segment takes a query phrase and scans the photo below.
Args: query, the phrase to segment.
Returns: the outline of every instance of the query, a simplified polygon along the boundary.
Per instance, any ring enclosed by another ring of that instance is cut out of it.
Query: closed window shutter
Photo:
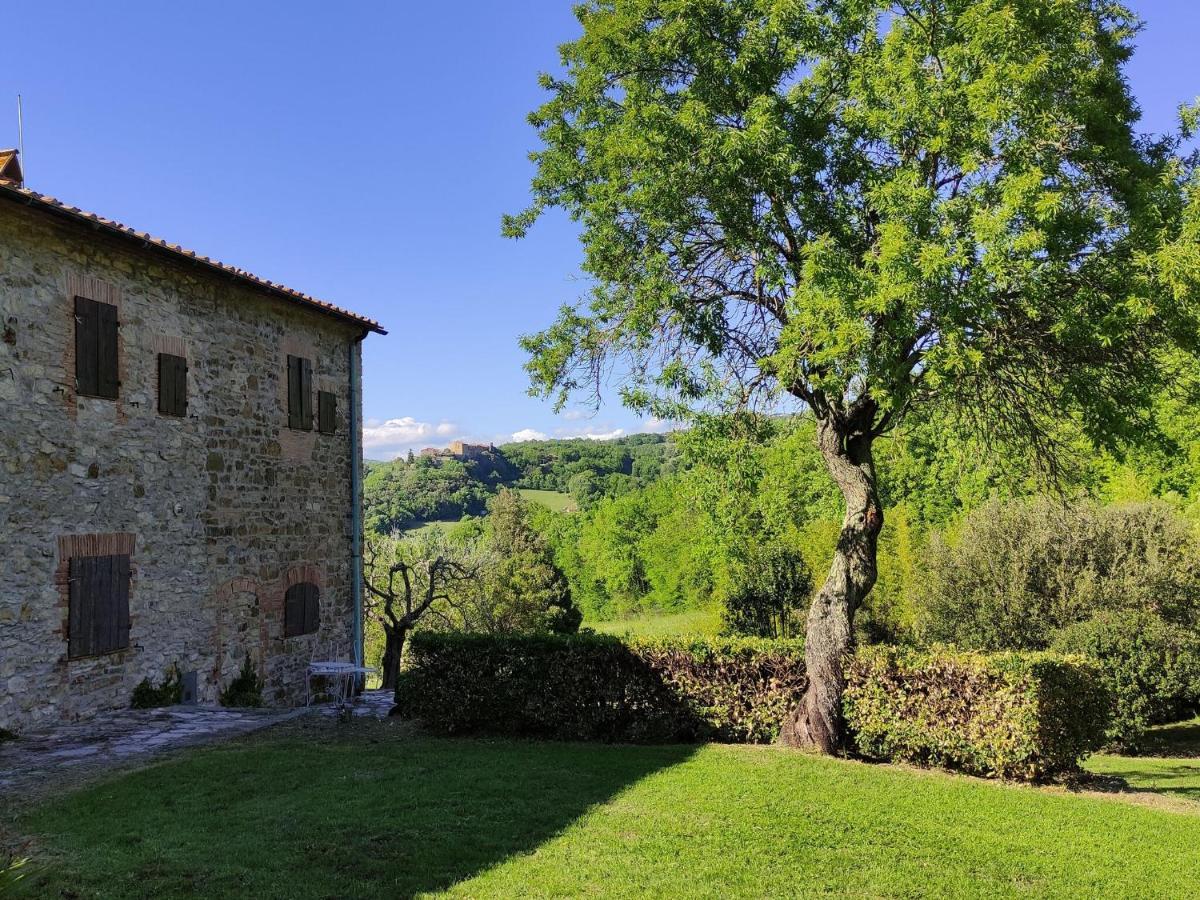
[[[187,366],[185,358],[168,354],[159,354],[159,412],[164,415],[175,416],[185,416],[187,408]]]
[[[75,340],[76,362],[76,389],[79,394],[116,400],[119,393],[118,364],[118,329],[117,308],[110,304],[101,303],[82,297],[74,297],[76,326]]]
[[[284,626],[285,638],[317,632],[319,625],[319,591],[316,585],[308,582],[294,585],[287,590],[285,595]]]
[[[301,415],[302,419],[301,426],[302,430],[311,430],[313,425],[312,388],[312,364],[310,360],[302,358],[301,379]]]
[[[318,395],[318,428],[321,433],[332,434],[336,432],[336,394],[322,390]]]
[[[87,395],[96,395],[99,389],[97,360],[99,323],[97,304],[83,297],[74,297],[76,326],[75,337],[76,393]]]
[[[70,589],[68,623],[68,655],[72,658],[94,656],[127,648],[130,639],[129,594],[131,576],[131,564],[129,555],[73,557],[70,562]]]
[[[288,355],[288,428],[300,430],[311,430],[313,423],[312,394],[312,365],[309,359]]]
[[[96,304],[99,308],[98,386],[97,396],[109,399],[117,399],[119,391],[117,342],[118,331],[117,308],[112,304]]]
[[[319,628],[319,590],[315,584],[307,583],[305,587],[305,633],[315,633]]]

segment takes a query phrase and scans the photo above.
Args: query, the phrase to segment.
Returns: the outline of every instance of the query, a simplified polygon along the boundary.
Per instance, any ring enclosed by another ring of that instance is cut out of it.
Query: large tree
[[[505,221],[506,233],[519,237],[547,207],[561,207],[578,223],[593,290],[545,331],[525,339],[534,387],[559,401],[621,379],[626,403],[667,416],[699,403],[794,403],[815,416],[818,447],[846,505],[832,570],[811,604],[806,627],[809,688],[784,729],[783,741],[832,753],[842,743],[843,660],[851,648],[853,616],[876,580],[877,541],[883,521],[871,444],[906,418],[941,403],[993,442],[1021,447],[1054,471],[1067,426],[1109,445],[1142,428],[1151,397],[1165,380],[1163,345],[1195,341],[1196,229],[1183,221],[1191,161],[1182,156],[1180,135],[1151,138],[1135,133],[1138,112],[1122,73],[1138,24],[1124,6],[1105,0],[587,0],[577,10],[583,36],[562,47],[562,74],[542,76],[550,99],[530,117],[540,134],[531,207]]]

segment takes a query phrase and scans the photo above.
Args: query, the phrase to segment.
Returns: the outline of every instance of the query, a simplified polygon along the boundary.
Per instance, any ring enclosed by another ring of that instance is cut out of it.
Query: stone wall
[[[182,261],[176,264],[85,227],[0,201],[0,727],[19,730],[127,706],[133,689],[144,677],[159,683],[171,665],[198,673],[201,702],[214,702],[248,656],[267,680],[267,702],[286,705],[302,699],[304,669],[315,647],[337,643],[348,654],[352,635],[349,368],[360,327],[270,296]],[[70,555],[130,551],[133,565],[129,649],[90,659],[68,660],[66,634]],[[75,395],[73,297],[77,294],[119,306],[120,398],[114,401]],[[338,396],[336,434],[287,429],[286,358],[290,352],[313,359],[314,387]],[[188,416],[164,417],[157,412],[157,355],[164,351],[188,358]],[[320,585],[321,625],[318,634],[283,638],[284,593],[299,580]]]

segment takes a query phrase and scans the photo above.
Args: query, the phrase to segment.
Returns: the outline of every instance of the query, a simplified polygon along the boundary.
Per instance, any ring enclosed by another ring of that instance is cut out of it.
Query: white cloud
[[[544,433],[531,428],[527,428],[516,432],[511,435],[512,442],[533,441],[543,441],[548,439],[548,435]]]
[[[589,415],[586,411],[578,409],[569,409],[561,414],[562,418],[569,421],[577,421],[585,418]]]
[[[676,420],[662,419],[655,417],[651,417],[639,423],[641,428],[644,432],[659,434],[665,433],[676,430],[679,424]]]
[[[402,417],[385,420],[369,419],[363,423],[363,441],[364,455],[375,458],[392,458],[405,454],[409,449],[418,450],[428,445],[444,446],[448,441],[461,433],[459,426],[450,422],[431,423],[418,421],[412,417]]]
[[[570,433],[563,433],[558,436],[568,439],[573,438],[586,438],[591,440],[602,441],[615,439],[623,436],[627,433],[621,428],[616,428],[609,431],[601,431],[594,427],[589,427],[580,432]]]

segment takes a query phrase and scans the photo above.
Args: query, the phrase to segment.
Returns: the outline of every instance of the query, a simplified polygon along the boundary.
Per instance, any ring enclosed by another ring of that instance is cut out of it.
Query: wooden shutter
[[[182,357],[163,353],[158,356],[159,384],[159,412],[164,415],[175,416],[185,416],[187,409],[187,361]]]
[[[80,394],[95,396],[98,392],[98,363],[97,359],[99,323],[97,304],[93,301],[78,296],[74,298],[76,327],[75,336],[76,391]]]
[[[317,632],[319,626],[319,590],[315,584],[306,582],[294,585],[288,589],[285,595],[284,626],[285,638]]]
[[[304,609],[303,594],[301,589],[304,585],[294,585],[287,590],[285,597],[284,624],[284,637],[290,637],[303,633]]]
[[[117,308],[110,304],[98,303],[99,311],[98,352],[98,396],[109,399],[117,399],[119,391],[117,341],[118,333]]]
[[[301,400],[301,429],[306,430],[311,430],[313,426],[312,387],[312,364],[310,360],[302,358],[301,363],[301,389],[302,393]]]
[[[311,430],[313,422],[312,397],[312,365],[309,359],[288,355],[288,427],[299,430]]]
[[[111,399],[117,399],[119,391],[118,366],[118,329],[117,308],[110,304],[101,303],[79,296],[74,298],[76,326],[75,342],[76,360],[76,389],[79,394]]]
[[[319,628],[319,591],[316,585],[307,582],[304,586],[304,620],[305,626],[304,633],[316,633]]]
[[[318,394],[318,431],[327,434],[332,434],[336,432],[336,394],[321,390]]]
[[[73,557],[70,562],[70,588],[68,630],[68,654],[70,658],[88,657],[127,648],[129,635],[129,591],[131,572],[129,555],[102,556]]]

